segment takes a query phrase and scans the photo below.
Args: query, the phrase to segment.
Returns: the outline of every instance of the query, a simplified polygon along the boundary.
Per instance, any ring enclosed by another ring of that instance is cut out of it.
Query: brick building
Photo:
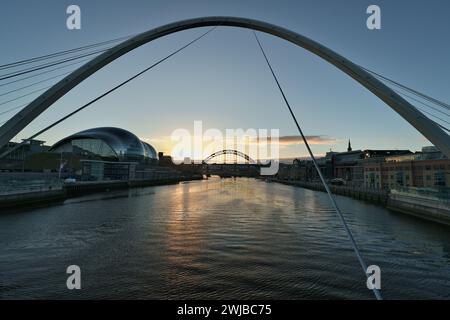
[[[450,187],[450,159],[445,158],[442,153],[434,149],[426,148],[419,152],[407,155],[401,155],[386,157],[377,161],[369,160],[363,161],[364,175],[364,186],[368,188],[383,189],[394,189],[397,187],[410,187],[429,188]]]

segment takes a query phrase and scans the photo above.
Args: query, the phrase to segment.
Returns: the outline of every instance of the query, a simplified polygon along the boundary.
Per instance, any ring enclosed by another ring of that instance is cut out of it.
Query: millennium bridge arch
[[[238,156],[244,159],[250,163],[252,164],[256,164],[256,161],[249,157],[249,156],[242,152],[237,150],[226,149],[224,150],[216,151],[207,157],[201,162],[204,164],[208,164],[208,162],[214,158],[224,155],[233,155]]]
[[[446,155],[450,159],[450,136],[446,133],[434,122],[421,113],[410,103],[359,66],[349,60],[317,42],[287,29],[261,21],[245,18],[221,16],[212,16],[183,20],[152,29],[135,36],[113,47],[74,71],[38,97],[4,124],[0,129],[0,147],[4,146],[18,133],[56,101],[85,79],[111,62],[132,50],[161,37],[184,30],[201,27],[212,26],[223,26],[240,27],[263,32],[282,38],[307,50],[327,61],[357,81],[377,96],[413,126]]]

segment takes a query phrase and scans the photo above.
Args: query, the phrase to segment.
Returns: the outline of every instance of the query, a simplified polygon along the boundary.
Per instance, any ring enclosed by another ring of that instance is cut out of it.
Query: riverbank
[[[107,192],[113,190],[128,189],[133,188],[163,185],[176,184],[180,182],[180,179],[175,178],[173,179],[149,180],[135,180],[125,181],[121,180],[115,181],[93,181],[71,183],[64,186],[68,197],[73,197],[88,194],[99,192]]]
[[[450,226],[450,199],[441,199],[432,194],[424,194],[421,192],[413,192],[416,190],[392,190],[389,195],[387,204],[387,208],[396,211],[432,221]]]
[[[67,197],[67,194],[63,188],[55,190],[34,191],[23,193],[18,193],[12,194],[0,195],[0,208],[23,207],[38,205],[49,203],[55,203],[64,201]]]
[[[18,185],[14,185],[7,190],[0,194],[0,208],[5,208],[24,207],[61,202],[69,198],[100,192],[108,192],[114,190],[137,188],[165,185],[177,184],[184,181],[198,180],[202,180],[204,176],[198,175],[193,175],[186,177],[178,177],[158,179],[140,180],[131,180],[125,181],[121,180],[99,181],[80,181],[72,183],[67,183],[63,184],[60,180],[56,184],[53,180],[51,184],[47,181],[38,187],[18,187]],[[13,180],[17,183],[18,180]]]
[[[330,185],[330,189],[332,193],[349,197],[359,200],[367,201],[381,206],[393,211],[414,216],[426,220],[449,226],[450,226],[450,199],[444,200],[429,196],[399,192],[394,190],[390,191],[377,190],[344,186]],[[278,179],[266,179],[266,181],[279,183],[318,191],[325,192],[324,186],[320,183],[297,181],[290,181]]]
[[[59,181],[53,181],[44,186],[12,189],[7,192],[0,195],[0,208],[23,207],[61,202],[72,197],[76,197],[99,192],[108,192],[114,190],[137,188],[153,186],[177,184],[183,181],[202,180],[204,176],[198,175],[184,177],[176,177],[160,179],[142,180],[133,180],[125,181],[121,180],[113,181],[82,181],[63,184]],[[335,194],[373,203],[393,211],[414,216],[423,219],[450,226],[450,199],[445,201],[432,197],[421,194],[411,194],[404,192],[393,191],[389,192],[386,191],[342,186],[330,185],[330,190]],[[263,179],[266,181],[279,183],[312,190],[325,192],[325,188],[320,183],[296,181],[290,181],[278,179]]]
[[[360,188],[355,188],[344,186],[330,185],[329,187],[332,193],[350,197],[355,199],[360,200],[366,201],[386,206],[388,199],[388,192],[384,191],[376,190],[371,190]],[[268,179],[268,181],[281,183],[283,184],[295,186],[313,190],[325,192],[323,184],[319,183],[296,181],[289,181],[278,179]]]

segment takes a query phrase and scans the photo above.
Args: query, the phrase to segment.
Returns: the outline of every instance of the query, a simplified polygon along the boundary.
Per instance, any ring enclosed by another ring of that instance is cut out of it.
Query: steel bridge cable
[[[45,62],[41,64],[24,68],[24,69],[12,71],[8,73],[1,74],[0,77],[3,77],[12,75],[16,74],[20,74],[25,71],[28,71],[36,69],[40,67],[46,67],[54,65],[55,63],[59,63],[65,61],[72,61],[69,59],[76,59],[87,55],[88,56],[94,54],[103,52],[108,50],[112,47],[111,46],[109,47],[100,49],[93,51],[63,58],[57,60]]]
[[[382,75],[364,67],[360,66],[361,68],[370,73],[382,81],[392,84],[421,98],[444,108],[449,109],[450,109],[450,105],[446,103],[434,98],[424,94],[414,89],[408,87],[398,82],[388,78]]]
[[[423,109],[416,106],[415,108],[437,119],[450,125],[450,122],[447,121],[431,113],[426,110]],[[434,122],[440,126],[444,128],[448,131],[448,129],[437,123],[438,122],[432,121]]]
[[[12,148],[6,151],[0,155],[0,159],[1,158],[21,147],[21,146],[45,132],[67,119],[72,116],[86,108],[92,104],[113,92],[136,78],[168,59],[199,40],[214,30],[218,26],[214,26],[207,31],[165,57],[148,67],[131,77],[117,85],[111,89],[105,92],[96,98],[90,101],[84,105],[53,123],[26,139]]]
[[[416,102],[421,104],[422,105],[432,109],[448,117],[450,117],[450,114],[446,113],[446,112],[439,109],[421,101],[420,100],[413,97],[409,95],[394,89],[392,89],[392,90],[400,95],[404,95],[403,96],[408,98]]]
[[[22,65],[33,63],[65,55],[85,50],[92,48],[97,47],[127,39],[133,36],[126,36],[101,42],[96,43],[75,48],[57,52],[36,57],[9,63],[0,66],[0,70],[12,68]]]
[[[315,167],[316,170],[325,189],[336,212],[340,219],[353,247],[354,251],[366,277],[368,279],[369,275],[367,273],[367,266],[361,255],[355,240],[350,229],[347,224],[347,223],[336,202],[334,197],[329,188],[324,178],[318,165],[314,155],[302,130],[298,122],[286,97],[282,88],[270,63],[261,44],[255,31],[253,31],[255,38],[273,77],[275,81],[287,107],[294,121],[306,147]],[[371,289],[378,300],[382,300],[381,294],[379,290],[375,288]]]
[[[58,60],[54,62],[49,63],[35,67],[28,68],[20,70],[19,71],[0,75],[0,80],[5,80],[11,78],[16,77],[20,75],[26,74],[40,70],[57,65],[76,60],[85,57],[92,56],[92,55],[104,52],[110,49],[110,47],[108,47],[108,48],[95,51],[76,56],[65,59]]]
[[[445,127],[445,126],[442,125],[434,121],[436,125],[437,125],[443,129],[444,130],[450,133],[450,129]]]
[[[50,85],[30,92],[26,94],[19,96],[9,100],[4,101],[0,103],[0,106],[18,100],[22,98],[33,94],[47,89],[52,87],[54,85]]]
[[[89,61],[92,59],[90,58],[85,58],[87,59],[82,59],[72,63],[54,68],[35,74],[31,75],[18,79],[14,80],[4,83],[0,84],[0,87],[6,86],[8,85],[22,81],[28,80],[28,79],[32,78],[45,74],[50,73],[57,70],[69,67],[70,66],[82,63],[83,62]]]
[[[450,105],[446,103],[415,90],[386,77],[369,69],[359,66],[360,67],[366,71],[376,76],[377,77],[406,90],[416,95],[421,97],[426,100],[440,106],[450,110]]]
[[[366,71],[373,74],[378,78],[394,85],[404,90],[435,104],[441,107],[447,108],[448,104],[445,103],[433,98],[423,94],[413,89],[407,87],[397,82],[379,74],[364,67],[360,66],[362,68]],[[392,89],[396,93],[412,100],[422,105],[432,109],[446,116],[450,116],[450,114],[447,113],[407,94],[398,90]],[[434,114],[416,106],[415,108],[428,115],[448,124],[450,123],[444,119],[435,115]],[[437,122],[432,120],[435,124],[450,133],[450,129],[444,126]]]
[[[24,107],[30,103],[29,101],[28,103],[27,103],[14,107],[1,112],[0,111],[0,115],[1,115],[11,112],[20,108]]]
[[[35,82],[28,85],[17,88],[0,94],[0,97],[3,96],[19,91],[36,85],[53,79],[66,75],[72,72],[73,71],[68,71],[45,79],[38,81]]]
[[[445,112],[438,109],[423,102],[395,89],[391,89],[395,92],[400,95],[402,95],[419,103],[434,110],[443,114],[449,117],[450,117],[450,114],[445,113]],[[450,122],[438,116],[437,116],[430,112],[419,107],[415,106],[414,107],[414,108],[439,120],[448,124],[450,124]],[[442,125],[432,120],[433,122],[445,130],[450,132],[450,129],[449,129]]]

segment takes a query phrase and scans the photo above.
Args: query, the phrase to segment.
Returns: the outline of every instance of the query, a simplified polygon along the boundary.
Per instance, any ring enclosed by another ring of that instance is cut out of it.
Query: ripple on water
[[[366,289],[364,276],[341,225],[324,193],[250,179],[211,179],[183,184],[113,192],[72,199],[58,206],[3,213],[0,217],[0,294],[2,298],[131,298],[288,299],[372,299],[372,293]],[[390,212],[380,207],[343,197],[336,198],[368,263],[381,266],[383,292],[386,298],[450,298],[450,233],[448,228]],[[65,268],[70,264],[79,264],[83,271],[83,292],[76,294],[65,289]]]

